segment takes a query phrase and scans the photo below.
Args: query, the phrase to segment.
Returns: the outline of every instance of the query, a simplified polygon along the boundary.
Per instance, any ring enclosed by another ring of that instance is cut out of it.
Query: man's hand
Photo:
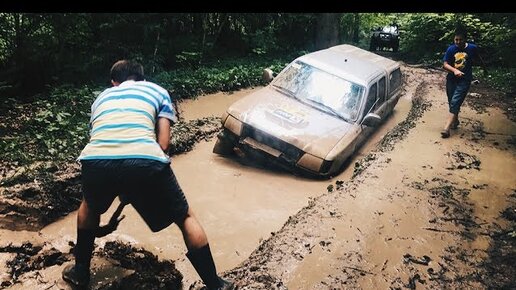
[[[103,237],[115,231],[117,228],[119,224],[125,217],[123,214],[120,218],[113,216],[108,223],[108,224],[101,226],[98,227],[95,233],[96,238],[97,237]]]
[[[463,77],[464,75],[465,74],[461,71],[457,69],[455,69],[454,74],[456,77]]]
[[[95,234],[96,237],[102,237],[107,235],[115,231],[117,228],[119,224],[125,217],[125,215],[120,216],[122,212],[123,209],[128,202],[121,198],[119,199],[121,199],[121,203],[120,203],[107,224],[103,226],[99,226],[96,231]]]

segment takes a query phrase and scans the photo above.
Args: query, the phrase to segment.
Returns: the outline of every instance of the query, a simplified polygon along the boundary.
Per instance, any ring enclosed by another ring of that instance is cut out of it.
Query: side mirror
[[[267,68],[263,70],[262,76],[262,80],[267,83],[271,82],[273,80],[274,76],[274,74],[272,70]]]
[[[370,127],[374,127],[378,126],[381,122],[382,121],[380,116],[376,114],[372,113],[368,113],[364,118],[362,122],[363,125]]]

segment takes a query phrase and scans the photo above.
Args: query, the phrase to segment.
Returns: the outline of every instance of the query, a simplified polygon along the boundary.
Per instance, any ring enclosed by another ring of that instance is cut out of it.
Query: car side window
[[[394,70],[389,76],[389,96],[392,96],[393,92],[395,92],[401,85],[401,72],[399,67],[398,69]]]
[[[374,104],[376,100],[377,94],[377,85],[375,82],[371,87],[369,91],[369,93],[367,97],[365,110],[364,112],[364,116],[371,112],[372,111],[372,107]]]
[[[386,87],[386,81],[385,77],[383,77],[379,80],[378,85],[378,102],[376,106],[377,107],[383,103],[385,99]]]

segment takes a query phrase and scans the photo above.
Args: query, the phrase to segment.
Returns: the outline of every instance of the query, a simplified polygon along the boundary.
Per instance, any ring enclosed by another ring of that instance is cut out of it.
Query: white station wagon
[[[223,131],[219,135],[212,152],[223,155],[230,154],[236,149],[253,159],[265,160],[297,173],[310,176],[329,177],[333,176],[341,171],[345,162],[361,145],[372,132],[376,126],[392,112],[400,97],[402,76],[399,63],[389,59],[350,45],[340,45],[304,55],[296,59],[272,79],[272,71],[264,69],[264,76],[271,84],[242,98],[232,104],[222,116]]]

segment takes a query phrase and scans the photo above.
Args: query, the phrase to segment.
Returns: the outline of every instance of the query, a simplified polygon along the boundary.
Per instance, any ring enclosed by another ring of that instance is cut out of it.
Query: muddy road
[[[516,174],[514,106],[513,97],[502,96],[486,87],[474,86],[461,114],[461,125],[448,140],[439,138],[446,111],[444,92],[444,74],[438,70],[404,66],[405,83],[403,95],[390,118],[381,126],[340,175],[329,180],[311,180],[268,168],[262,168],[240,158],[224,158],[211,153],[215,138],[197,143],[192,152],[172,156],[172,165],[190,203],[207,232],[219,271],[234,279],[241,289],[360,289],[472,288],[476,289],[514,287],[515,270],[512,262],[515,258]],[[153,234],[130,206],[123,211],[127,217],[113,234],[96,240],[97,247],[93,262],[92,289],[135,289],[166,289],[189,288],[198,278],[185,256],[186,250],[179,231],[175,226]],[[69,289],[60,279],[60,271],[71,258],[70,252],[75,238],[75,211],[37,231],[0,229],[0,289]],[[227,106],[253,89],[227,94],[220,93],[181,103],[182,114],[186,121],[220,116]],[[114,204],[105,218],[116,208]]]

